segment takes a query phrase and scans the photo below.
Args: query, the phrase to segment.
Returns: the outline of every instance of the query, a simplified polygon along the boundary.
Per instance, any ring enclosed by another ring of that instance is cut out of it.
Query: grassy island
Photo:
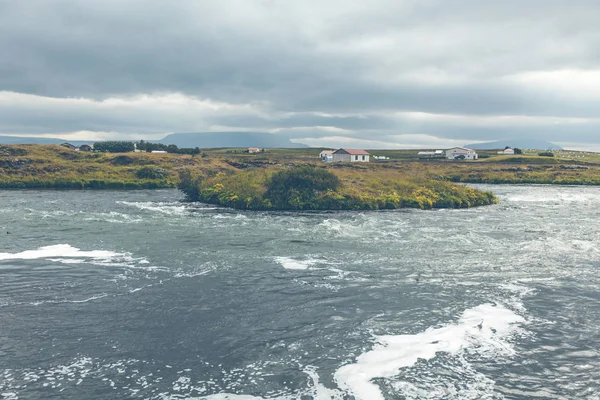
[[[180,188],[191,201],[199,201],[238,209],[261,210],[368,210],[410,208],[430,209],[435,208],[463,208],[493,204],[497,202],[496,197],[491,193],[439,180],[415,178],[411,178],[396,170],[381,170],[370,168],[331,168],[319,166],[294,166],[285,168],[272,168],[222,172],[206,175],[195,175],[189,171],[182,173]]]

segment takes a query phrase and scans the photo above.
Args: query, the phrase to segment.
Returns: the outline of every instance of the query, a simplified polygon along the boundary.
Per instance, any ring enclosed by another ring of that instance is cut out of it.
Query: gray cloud
[[[600,31],[596,19],[600,9],[598,1],[530,0],[526,1],[484,2],[473,0],[375,0],[371,2],[348,0],[290,2],[281,0],[178,1],[168,3],[156,0],[102,1],[33,0],[26,2],[0,0],[0,91],[8,92],[0,96],[0,133],[46,133],[88,130],[143,134],[178,131],[238,129],[267,130],[299,138],[334,136],[369,139],[419,134],[450,140],[491,140],[507,136],[526,135],[547,140],[597,142],[598,123],[595,119],[600,105]],[[401,112],[425,113],[440,117],[425,119],[399,117]],[[514,116],[510,123],[493,116]],[[177,101],[159,100],[177,94]],[[576,123],[563,120],[575,118],[585,119]]]

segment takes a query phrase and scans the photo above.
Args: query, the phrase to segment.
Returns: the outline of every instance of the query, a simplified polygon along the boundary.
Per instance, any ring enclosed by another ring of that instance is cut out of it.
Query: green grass
[[[0,188],[46,188],[69,189],[143,189],[176,187],[179,182],[179,171],[184,168],[209,169],[230,167],[217,160],[211,160],[198,156],[167,154],[136,153],[104,154],[75,151],[53,145],[26,145],[8,146],[0,145]],[[150,169],[165,173],[155,174],[141,173]]]

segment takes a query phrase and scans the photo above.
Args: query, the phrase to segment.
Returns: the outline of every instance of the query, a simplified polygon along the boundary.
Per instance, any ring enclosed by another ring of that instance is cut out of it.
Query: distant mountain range
[[[495,141],[481,143],[471,144],[466,145],[465,147],[478,150],[487,149],[503,149],[507,146],[513,148],[528,149],[551,150],[564,150],[561,146],[555,144],[547,141],[526,139],[520,138],[522,139],[510,139]]]
[[[192,148],[196,147],[203,148],[244,147],[275,148],[304,148],[308,146],[291,142],[288,138],[277,135],[261,132],[200,132],[196,133],[176,133],[168,135],[162,139],[157,141],[149,141],[167,144],[174,144],[181,148]],[[96,140],[86,141],[74,141],[57,138],[49,138],[6,136],[0,135],[0,144],[61,144],[67,142],[77,146],[92,143]]]
[[[201,133],[178,133],[170,134],[158,142],[165,144],[174,144],[181,148],[191,148],[195,147],[206,148],[241,147],[276,148],[304,148],[308,146],[291,142],[288,138],[273,134],[261,132],[205,132]]]
[[[63,139],[57,138],[50,138],[28,137],[8,136],[4,136],[0,135],[0,144],[61,144],[67,142],[79,146],[79,145],[92,143],[94,141],[68,141]]]
[[[157,142],[165,144],[174,144],[181,148],[192,148],[196,147],[203,148],[246,147],[273,148],[306,148],[310,146],[291,142],[289,138],[283,136],[261,132],[197,132],[195,133],[176,133],[170,134],[159,140],[153,140],[149,142]],[[464,147],[475,149],[502,149],[507,146],[525,149],[543,149],[562,150],[561,146],[546,141],[525,139],[510,139],[481,143],[469,144]],[[95,140],[85,141],[79,140],[73,141],[57,138],[23,137],[0,135],[0,144],[60,144],[68,142],[76,146],[93,143]]]

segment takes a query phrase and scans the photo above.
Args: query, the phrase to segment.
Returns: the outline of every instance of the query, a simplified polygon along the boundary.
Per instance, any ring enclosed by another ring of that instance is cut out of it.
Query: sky
[[[73,140],[158,139],[171,132],[248,131],[273,133],[310,146],[382,148],[432,148],[513,138],[529,138],[549,141],[574,149],[600,150],[600,3],[596,0],[515,0],[493,1],[469,0],[181,0],[0,0],[0,134],[57,137]]]

